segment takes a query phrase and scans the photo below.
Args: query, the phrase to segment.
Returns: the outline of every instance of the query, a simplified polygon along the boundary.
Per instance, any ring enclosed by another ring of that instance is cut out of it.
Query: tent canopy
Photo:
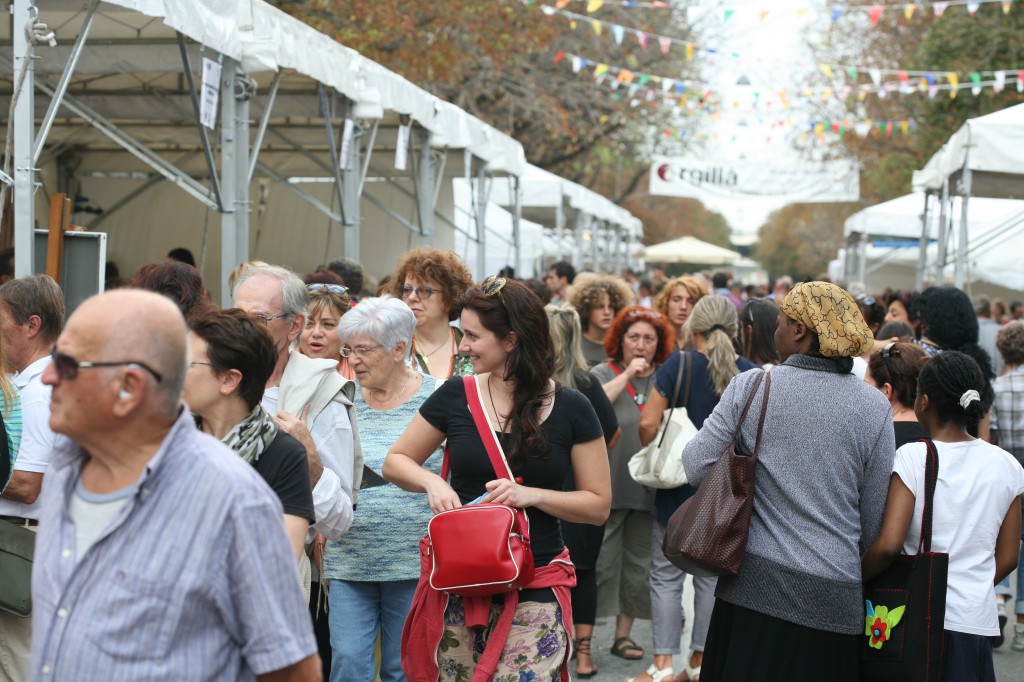
[[[921,219],[925,203],[924,192],[915,192],[864,209],[846,219],[844,226],[844,236],[849,237],[854,234],[865,235],[874,238],[890,238],[910,240],[919,240],[922,227]],[[969,222],[972,235],[980,230],[1005,222],[1022,211],[1022,202],[1008,199],[989,199],[981,198],[971,200],[969,204]],[[934,228],[929,225],[929,234],[934,237]]]
[[[1024,155],[1020,154],[1024,146],[1024,104],[1020,104],[967,121],[914,177],[914,189],[940,190],[944,179],[949,179],[952,190],[956,181],[964,178],[965,170],[970,172],[969,187],[965,190],[972,196],[1024,199]]]
[[[649,263],[677,263],[707,265],[724,265],[733,263],[743,258],[741,254],[735,251],[714,245],[691,236],[687,236],[677,239],[649,246],[644,250],[644,260]]]

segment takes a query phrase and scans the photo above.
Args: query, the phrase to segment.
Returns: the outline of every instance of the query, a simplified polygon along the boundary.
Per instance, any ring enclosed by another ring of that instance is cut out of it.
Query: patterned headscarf
[[[797,284],[779,305],[788,317],[803,324],[817,335],[821,354],[826,357],[853,357],[863,354],[873,341],[873,334],[865,322],[857,304],[851,295],[839,286],[828,282],[815,281]]]

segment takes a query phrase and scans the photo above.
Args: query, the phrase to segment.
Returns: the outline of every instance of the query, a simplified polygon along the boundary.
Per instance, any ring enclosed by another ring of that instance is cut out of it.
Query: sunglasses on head
[[[80,361],[69,355],[57,351],[55,344],[51,349],[51,359],[60,381],[70,381],[76,379],[80,369],[126,366],[135,367],[149,372],[158,382],[162,382],[162,375],[144,363],[137,361],[104,361],[100,362],[86,361]]]
[[[883,347],[880,352],[880,354],[887,368],[890,379],[890,384],[894,380],[895,376],[892,364],[891,357],[898,357],[901,353],[899,349],[894,348],[896,342],[891,342]]]
[[[348,292],[348,288],[342,285],[318,283],[315,283],[307,285],[307,291],[312,292],[320,291],[325,289],[330,292],[339,295],[343,295]]]
[[[505,303],[501,291],[507,283],[506,279],[502,277],[490,276],[481,283],[481,289],[486,296],[492,296],[497,295],[503,306]]]

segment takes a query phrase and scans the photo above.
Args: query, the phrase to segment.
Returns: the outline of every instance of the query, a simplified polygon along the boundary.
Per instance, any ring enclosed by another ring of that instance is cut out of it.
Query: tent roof
[[[916,192],[866,208],[851,216],[844,222],[844,235],[865,234],[874,237],[895,237],[919,240],[921,233],[921,217],[925,204],[924,192]],[[1003,223],[1024,212],[1024,202],[1006,199],[972,198],[968,203],[969,219],[969,230],[973,233],[981,232]],[[954,219],[959,222],[959,210]],[[934,228],[930,226],[930,232],[934,237]]]
[[[649,246],[645,249],[644,260],[650,263],[679,263],[717,265],[731,264],[743,258],[741,254],[735,251],[714,245],[691,236],[686,236],[677,239]]]
[[[961,178],[965,168],[972,172],[970,196],[980,196],[1024,199],[1024,157],[1019,153],[1024,147],[1024,104],[1019,104],[987,115],[967,120],[942,148],[914,178],[914,188],[939,190],[943,179],[948,178],[953,181]]]
[[[643,232],[642,222],[628,211],[599,193],[533,165],[527,164],[520,178],[521,204],[524,216],[528,216],[536,220],[551,222],[551,212],[566,204],[570,207],[598,219],[625,227],[639,240]],[[508,206],[513,204],[510,192],[503,192],[501,187],[494,187],[492,197],[497,203]]]
[[[521,175],[526,164],[522,146],[511,137],[261,0],[106,0],[101,3],[80,60],[70,81],[69,92],[112,121],[133,121],[132,134],[145,142],[148,134],[164,145],[187,150],[199,147],[190,97],[181,80],[182,66],[176,31],[196,42],[187,46],[193,72],[201,70],[201,53],[215,58],[219,52],[238,61],[248,75],[283,72],[270,127],[287,125],[300,145],[307,130],[323,146],[323,125],[317,88],[319,82],[352,100],[367,118],[381,118],[380,144],[394,147],[397,127],[405,116],[429,132],[430,145],[437,148],[466,149],[487,163],[488,171]],[[54,81],[65,68],[86,9],[81,0],[50,0],[41,6],[41,20],[56,28],[59,46],[37,48],[36,76]],[[105,137],[59,117],[48,142],[81,145]],[[252,117],[261,116],[264,102],[253,99]],[[45,111],[48,97],[37,96],[37,111]],[[0,38],[10,41],[9,24],[0,27]],[[265,75],[256,79],[264,88],[271,78]]]

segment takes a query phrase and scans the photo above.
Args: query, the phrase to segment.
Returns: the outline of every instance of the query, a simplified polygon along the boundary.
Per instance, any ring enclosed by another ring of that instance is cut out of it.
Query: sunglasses
[[[486,296],[493,296],[496,294],[504,307],[505,303],[501,291],[507,283],[506,279],[502,277],[490,276],[481,283],[481,289]]]
[[[307,292],[313,292],[320,291],[325,289],[330,292],[339,295],[343,295],[348,292],[348,288],[342,285],[318,283],[315,283],[307,285]]]
[[[80,369],[126,366],[135,367],[146,371],[153,375],[158,382],[162,382],[162,375],[144,363],[136,361],[105,361],[101,362],[79,361],[71,356],[57,351],[55,345],[51,347],[51,359],[60,381],[70,381],[76,379]]]
[[[628,317],[634,318],[639,316],[654,319],[659,319],[662,317],[659,312],[648,309],[641,309],[639,310],[633,310],[627,313]]]
[[[889,374],[890,382],[895,378],[891,357],[896,357],[900,356],[901,352],[899,349],[894,348],[896,342],[891,342],[883,347],[880,352],[880,354],[887,368]]]

